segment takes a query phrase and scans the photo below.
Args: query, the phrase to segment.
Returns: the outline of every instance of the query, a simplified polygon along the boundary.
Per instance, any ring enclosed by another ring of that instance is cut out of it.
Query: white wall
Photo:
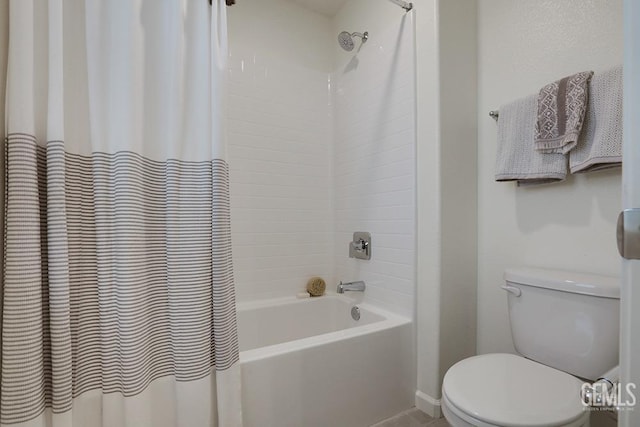
[[[415,271],[415,67],[413,13],[405,14],[403,9],[383,1],[377,2],[350,0],[333,19],[332,41],[342,31],[369,32],[369,40],[360,47],[360,41],[356,37],[356,47],[350,53],[340,49],[336,41],[336,68],[333,74],[334,158],[333,164],[335,220],[334,260],[338,279],[343,281],[364,280],[368,286],[363,299],[412,317],[414,311]],[[372,260],[360,260],[348,257],[348,247],[354,231],[369,231],[372,237]]]
[[[417,281],[416,304],[417,354],[417,381],[416,406],[431,415],[439,415],[440,371],[439,367],[440,351],[440,263],[441,259],[440,192],[440,69],[438,58],[439,52],[439,0],[415,0],[414,12],[416,16],[416,36],[417,152]]]
[[[477,17],[475,0],[446,0],[440,2],[439,19],[440,111],[441,135],[440,168],[441,214],[440,347],[439,371],[441,381],[448,369],[458,361],[475,354],[477,290],[477,143]]]
[[[476,61],[476,2],[467,0],[416,0],[415,5],[416,18],[417,76],[418,247],[417,312],[417,383],[416,406],[432,415],[439,416],[442,377],[452,364],[475,353],[476,301],[476,271],[477,200],[476,179],[477,126],[476,102],[477,84]]]
[[[478,108],[479,138],[478,168],[479,231],[478,238],[478,352],[514,352],[510,335],[505,294],[499,289],[505,267],[523,265],[556,268],[604,274],[618,275],[620,265],[615,244],[615,220],[621,205],[620,171],[603,172],[571,177],[564,183],[532,188],[517,188],[511,183],[496,183],[493,176],[496,145],[496,123],[487,116],[488,111],[519,97],[534,93],[546,83],[581,70],[602,70],[622,62],[622,0],[576,0],[533,2],[525,0],[483,0],[478,2],[479,93]]]
[[[282,0],[242,0],[228,10],[230,50],[230,85],[228,142],[229,152],[234,268],[238,300],[243,300],[295,294],[304,290],[308,278],[315,275],[323,277],[333,286],[332,261],[331,123],[328,111],[329,99],[328,78],[332,63],[333,41],[329,39],[330,19],[291,2]]]

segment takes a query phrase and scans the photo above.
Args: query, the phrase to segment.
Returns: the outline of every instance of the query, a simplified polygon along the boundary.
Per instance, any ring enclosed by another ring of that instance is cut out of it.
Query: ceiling
[[[333,17],[348,0],[290,0],[314,11],[329,17]]]

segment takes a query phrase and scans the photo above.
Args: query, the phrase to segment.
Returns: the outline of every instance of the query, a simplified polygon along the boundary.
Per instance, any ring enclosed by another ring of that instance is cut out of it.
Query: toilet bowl
[[[469,358],[457,363],[445,375],[443,386],[442,408],[446,418],[455,427],[480,426],[486,427],[503,426],[566,426],[577,427],[589,425],[589,413],[580,402],[580,393],[583,382],[568,374],[516,355],[508,354],[489,354]]]
[[[586,379],[592,381],[618,364],[619,284],[616,278],[551,270],[525,268],[505,270],[505,284],[501,286],[507,293],[510,325],[515,348],[520,355],[495,353],[471,357],[456,363],[445,374],[442,390],[442,409],[445,417],[453,427],[488,427],[589,426],[590,411],[581,402],[581,389]]]

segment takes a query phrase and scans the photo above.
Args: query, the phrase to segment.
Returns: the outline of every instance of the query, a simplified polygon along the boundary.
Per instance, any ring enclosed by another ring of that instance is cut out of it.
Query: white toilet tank
[[[506,269],[504,276],[506,283],[503,289],[507,290],[511,331],[516,350],[525,357],[585,379],[594,380],[618,364],[619,324],[619,279],[610,277],[532,268]]]

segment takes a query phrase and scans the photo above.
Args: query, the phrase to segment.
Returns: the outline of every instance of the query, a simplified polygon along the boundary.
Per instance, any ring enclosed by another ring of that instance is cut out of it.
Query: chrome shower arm
[[[361,38],[363,43],[367,41],[368,39],[368,32],[366,31],[363,33],[355,32],[351,33],[352,38],[354,36],[359,37]]]
[[[401,0],[388,0],[395,4],[401,7],[407,11],[407,12],[413,9],[413,5],[412,3]]]

